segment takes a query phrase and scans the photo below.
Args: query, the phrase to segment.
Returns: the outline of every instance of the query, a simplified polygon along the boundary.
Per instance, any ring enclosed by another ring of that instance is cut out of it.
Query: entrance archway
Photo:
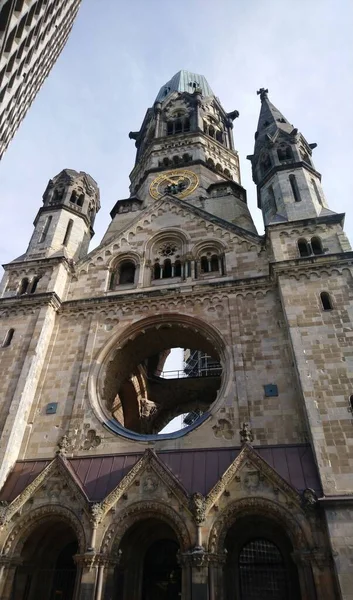
[[[226,600],[300,600],[301,597],[297,569],[292,559],[293,548],[289,538],[280,525],[267,518],[252,516],[244,516],[235,522],[229,529],[225,539],[225,547],[227,551],[227,560],[225,572]]]
[[[74,531],[67,523],[59,519],[42,521],[31,533],[23,545],[21,554],[22,564],[17,568],[14,579],[12,591],[11,600],[68,600],[73,600],[76,578],[76,566],[73,558],[78,550],[78,542]]]
[[[123,536],[120,546],[121,554],[121,560],[115,572],[113,597],[117,600],[171,600],[179,600],[181,592],[181,571],[177,558],[178,552],[180,548],[177,537],[171,526],[157,518],[151,518],[137,522]]]

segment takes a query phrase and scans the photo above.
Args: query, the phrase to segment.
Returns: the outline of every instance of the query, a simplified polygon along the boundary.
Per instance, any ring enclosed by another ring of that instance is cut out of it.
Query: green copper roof
[[[165,84],[161,88],[156,98],[156,101],[162,101],[170,94],[176,91],[181,92],[187,92],[192,93],[195,88],[201,88],[203,96],[214,96],[213,92],[204,76],[184,70],[182,70],[177,73]]]

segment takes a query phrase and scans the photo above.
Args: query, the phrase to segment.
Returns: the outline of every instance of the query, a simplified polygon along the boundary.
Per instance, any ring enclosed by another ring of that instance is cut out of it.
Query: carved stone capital
[[[181,566],[189,566],[192,568],[200,568],[208,566],[209,564],[216,565],[221,565],[225,563],[226,559],[226,552],[222,554],[208,553],[203,547],[199,546],[195,546],[194,548],[186,552],[178,554],[178,561]]]
[[[84,568],[89,569],[102,566],[107,567],[111,566],[114,567],[120,563],[121,557],[121,549],[120,551],[111,554],[93,553],[78,554],[74,556],[74,560],[76,564]]]
[[[104,509],[100,503],[95,503],[90,506],[90,520],[94,527],[97,527],[104,517],[105,513]]]

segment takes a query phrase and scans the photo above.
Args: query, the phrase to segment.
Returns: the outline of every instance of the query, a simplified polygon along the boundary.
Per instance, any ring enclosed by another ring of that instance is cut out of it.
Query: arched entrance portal
[[[71,527],[61,520],[43,521],[29,536],[23,546],[21,554],[22,564],[16,570],[12,591],[11,600],[58,600],[73,600],[76,577],[76,566],[73,559],[78,550],[78,543],[74,532]]]
[[[178,563],[177,557],[179,545],[175,532],[168,524],[156,518],[140,521],[131,527],[123,537],[120,545],[121,555],[121,561],[115,572],[114,592],[113,597],[117,600],[170,600],[179,600],[181,592],[181,570]]]
[[[226,577],[226,600],[300,600],[301,596],[300,591],[297,570],[292,558],[293,548],[288,537],[279,525],[265,518],[250,516],[244,517],[235,522],[228,532],[225,541],[225,546],[227,550]]]

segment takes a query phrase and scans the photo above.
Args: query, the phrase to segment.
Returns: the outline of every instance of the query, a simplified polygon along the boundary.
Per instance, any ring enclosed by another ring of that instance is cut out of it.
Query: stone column
[[[22,564],[22,559],[19,557],[9,557],[2,555],[0,558],[0,594],[1,600],[11,600],[12,596],[13,586],[17,567]]]
[[[103,565],[103,569],[101,570],[102,584],[102,591],[99,596],[99,575],[97,585],[96,600],[114,600],[116,595],[117,591],[114,587],[114,582],[115,568],[119,565],[121,558],[121,550],[118,550],[118,552],[114,553],[109,556],[101,555],[101,562]]]
[[[297,567],[301,596],[301,600],[314,600],[318,597],[323,600],[324,596],[317,596],[313,574],[312,565],[312,557],[310,551],[304,551],[300,552],[292,552],[292,558],[294,562]]]
[[[197,546],[187,552],[180,554],[179,561],[182,568],[183,581],[182,592],[182,600],[211,600],[211,596],[209,594],[209,574],[208,570],[209,564],[209,554],[201,547]]]
[[[80,578],[78,581],[75,600],[96,600],[95,594],[97,579],[97,555],[93,553],[85,553],[87,554],[76,555],[74,559],[78,567]]]

